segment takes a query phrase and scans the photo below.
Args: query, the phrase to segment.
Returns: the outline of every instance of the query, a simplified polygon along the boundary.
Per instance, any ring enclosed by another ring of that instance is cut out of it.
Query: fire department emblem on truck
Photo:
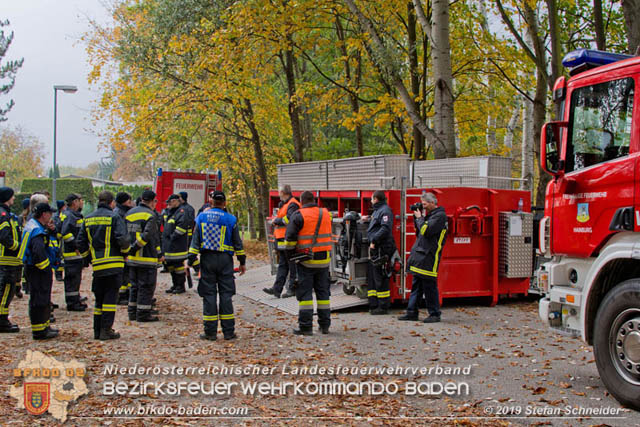
[[[50,383],[28,383],[24,382],[24,405],[28,412],[34,415],[41,415],[48,410],[50,402]]]
[[[579,203],[581,204],[577,204],[577,218],[576,216],[577,221],[581,223],[585,223],[589,221],[590,220],[589,211],[589,204],[587,203]]]

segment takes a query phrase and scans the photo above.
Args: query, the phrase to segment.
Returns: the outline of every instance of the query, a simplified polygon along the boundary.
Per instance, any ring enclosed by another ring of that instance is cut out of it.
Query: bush
[[[99,193],[103,191],[111,191],[115,195],[119,192],[125,192],[129,193],[134,201],[138,197],[142,195],[143,191],[150,188],[149,186],[133,185],[113,186],[106,185],[106,186],[94,187],[95,197],[96,201]]]
[[[77,193],[81,195],[85,201],[91,204],[95,199],[94,190],[91,179],[81,178],[65,178],[56,180],[56,196],[58,200],[64,200],[65,197],[71,193]],[[48,178],[37,178],[33,179],[26,179],[22,181],[21,192],[32,194],[39,191],[47,191],[52,192],[52,179]],[[51,201],[52,205],[55,205],[55,201]]]
[[[31,194],[29,193],[15,193],[15,199],[14,203],[11,207],[10,209],[13,214],[20,215],[22,212],[22,200],[26,198],[30,198]]]

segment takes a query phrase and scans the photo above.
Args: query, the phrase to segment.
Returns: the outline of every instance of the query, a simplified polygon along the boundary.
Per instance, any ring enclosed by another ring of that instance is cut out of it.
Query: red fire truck
[[[169,196],[184,191],[188,193],[188,201],[197,211],[207,200],[207,194],[212,191],[217,190],[222,190],[222,174],[220,170],[212,173],[198,173],[190,171],[166,170],[159,168],[154,181],[154,191],[156,192],[158,200],[157,210],[162,211],[166,206],[166,201]]]
[[[541,151],[541,167],[553,177],[546,190],[545,215],[539,227],[540,250],[549,260],[537,272],[537,280],[545,295],[539,306],[540,317],[558,332],[578,336],[593,346],[598,371],[609,392],[622,404],[640,411],[640,233],[640,116],[638,91],[634,88],[640,84],[640,58],[597,51],[580,50],[568,54],[562,63],[570,69],[570,79],[560,78],[555,84],[553,99],[562,105],[561,121],[548,123],[542,128]]]

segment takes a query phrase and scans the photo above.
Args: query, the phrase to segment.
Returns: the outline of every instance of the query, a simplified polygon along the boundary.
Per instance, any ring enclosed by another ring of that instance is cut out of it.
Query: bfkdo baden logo
[[[24,406],[28,412],[34,415],[40,415],[48,410],[50,402],[50,383],[32,383],[24,382]]]
[[[84,364],[75,360],[67,362],[61,362],[52,357],[37,351],[27,350],[26,357],[12,371],[15,382],[9,391],[11,396],[17,400],[16,409],[25,409],[30,414],[36,416],[44,416],[48,413],[61,422],[66,422],[68,408],[79,398],[89,392],[85,383],[86,371]]]

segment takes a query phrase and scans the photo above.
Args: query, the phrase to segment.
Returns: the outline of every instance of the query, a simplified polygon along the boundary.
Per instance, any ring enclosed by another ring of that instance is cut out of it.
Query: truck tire
[[[598,309],[595,321],[594,332],[594,352],[596,364],[601,378],[607,389],[617,401],[627,407],[640,411],[640,279],[632,279],[621,283],[608,292]]]

